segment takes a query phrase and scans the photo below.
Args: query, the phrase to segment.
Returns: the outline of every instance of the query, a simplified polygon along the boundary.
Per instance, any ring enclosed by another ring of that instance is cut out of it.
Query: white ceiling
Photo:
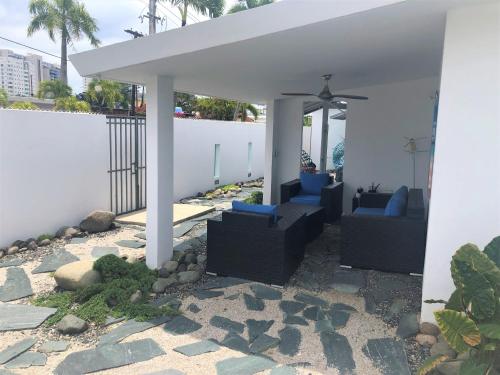
[[[71,60],[82,75],[94,75],[126,82],[145,83],[151,75],[173,75],[175,90],[257,102],[280,97],[280,93],[285,91],[318,92],[322,86],[320,75],[328,73],[335,74],[332,85],[334,89],[343,90],[383,83],[439,75],[440,71],[446,12],[452,7],[481,0],[289,0],[268,6],[144,38],[105,47],[71,56]]]

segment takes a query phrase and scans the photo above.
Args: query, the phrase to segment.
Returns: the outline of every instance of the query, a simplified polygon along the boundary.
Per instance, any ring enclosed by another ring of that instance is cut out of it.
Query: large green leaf
[[[459,353],[462,353],[469,349],[478,345],[481,341],[480,333],[474,321],[467,317],[465,313],[445,309],[434,313],[437,322],[442,334],[450,346],[452,348]]]
[[[496,265],[496,266],[500,268],[500,236],[497,236],[485,247],[484,252]]]
[[[445,309],[453,310],[458,311],[463,311],[464,309],[463,303],[462,300],[463,298],[461,289],[456,289],[451,295],[448,301],[445,306]]]
[[[463,362],[460,368],[459,375],[485,375],[487,370],[488,370],[488,365],[483,363],[478,363],[472,359],[467,359],[467,360]]]
[[[495,313],[496,303],[495,293],[490,282],[483,275],[476,271],[467,263],[458,260],[454,260],[455,271],[458,282],[461,284],[460,287],[464,304],[469,308],[474,318],[478,320],[484,320],[492,317]]]
[[[418,370],[417,375],[425,375],[429,373],[434,369],[441,363],[447,360],[448,356],[441,354],[437,354],[426,359],[422,364]]]
[[[479,324],[478,327],[481,334],[486,337],[492,339],[496,339],[500,340],[500,322],[498,323],[489,323]]]
[[[454,282],[459,282],[456,268],[456,262],[459,261],[466,263],[489,280],[495,290],[500,290],[500,270],[492,260],[484,253],[479,250],[478,247],[472,244],[466,244],[456,251],[452,259],[452,264],[451,271]]]

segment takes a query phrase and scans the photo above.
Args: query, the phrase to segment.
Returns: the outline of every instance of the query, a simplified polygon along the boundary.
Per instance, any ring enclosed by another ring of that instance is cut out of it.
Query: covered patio
[[[499,188],[498,131],[498,54],[491,56],[489,49],[498,47],[498,3],[492,1],[446,0],[431,3],[417,0],[319,1],[287,1],[183,28],[74,55],[70,58],[82,75],[147,85],[148,126],[147,139],[147,200],[148,213],[146,261],[151,268],[158,268],[173,256],[173,183],[173,90],[267,104],[264,203],[280,203],[280,185],[299,176],[304,106],[305,97],[285,98],[283,92],[319,92],[322,86],[320,75],[334,73],[331,88],[334,93],[365,95],[370,99],[365,102],[347,101],[343,213],[349,213],[357,187],[379,182],[390,193],[404,184],[422,189],[429,219],[422,299],[446,298],[452,290],[452,278],[443,270],[448,268],[451,255],[460,245],[471,241],[483,246],[497,234],[500,223],[500,200],[490,192]],[[403,149],[405,137],[423,140],[414,163]],[[430,172],[436,91],[440,96],[433,166]],[[490,160],[494,167],[479,166],[462,152],[475,144],[475,160]],[[433,307],[424,304],[420,321],[433,321]],[[465,172],[473,177],[474,189],[457,181]],[[481,130],[471,130],[467,117],[482,125]],[[319,241],[327,248],[333,239],[325,234]],[[429,205],[429,178],[432,174],[432,204]],[[331,269],[332,277],[341,270],[336,267]],[[481,92],[480,99],[473,92]]]

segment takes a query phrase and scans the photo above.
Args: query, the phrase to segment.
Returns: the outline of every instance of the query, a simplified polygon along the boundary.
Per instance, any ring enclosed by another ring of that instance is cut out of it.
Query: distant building
[[[33,54],[23,55],[17,54],[10,50],[0,49],[0,87],[6,90],[9,96],[29,97],[37,95],[40,82],[47,80],[54,80],[61,78],[60,66],[43,61],[42,56]]]

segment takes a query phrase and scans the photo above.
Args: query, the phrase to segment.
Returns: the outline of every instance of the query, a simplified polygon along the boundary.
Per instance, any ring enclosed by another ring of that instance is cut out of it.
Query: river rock
[[[66,290],[74,290],[101,282],[101,277],[99,273],[93,269],[94,261],[83,260],[85,261],[79,261],[67,264],[57,269],[54,275],[54,278],[58,286]]]
[[[437,340],[435,336],[431,335],[423,334],[421,333],[416,335],[416,341],[422,346],[429,347],[429,348],[436,344]]]
[[[171,273],[176,271],[177,268],[179,264],[177,261],[174,261],[170,260],[172,261],[168,261],[163,264],[163,268],[167,271]]]
[[[188,283],[190,283],[198,281],[201,277],[201,272],[197,271],[183,271],[185,272],[180,272],[178,273],[179,283],[183,284]]]
[[[152,291],[156,293],[160,293],[164,292],[167,287],[175,285],[177,283],[177,279],[175,273],[167,278],[159,278],[154,282],[152,287]]]
[[[60,332],[64,334],[76,334],[84,332],[88,327],[87,323],[83,320],[73,315],[69,314],[64,317],[56,326],[56,329]]]
[[[42,239],[42,240],[38,242],[38,246],[43,247],[50,245],[51,241],[50,239],[46,238]]]
[[[439,327],[434,324],[428,322],[424,322],[420,324],[420,331],[422,334],[436,336],[436,337],[440,334],[440,330]]]
[[[6,253],[8,254],[6,255],[13,255],[19,252],[19,247],[15,246],[12,246],[8,248]]]
[[[115,213],[108,211],[101,211],[97,210],[90,213],[80,224],[80,230],[86,231],[90,233],[94,233],[101,232],[109,230],[115,218]]]

